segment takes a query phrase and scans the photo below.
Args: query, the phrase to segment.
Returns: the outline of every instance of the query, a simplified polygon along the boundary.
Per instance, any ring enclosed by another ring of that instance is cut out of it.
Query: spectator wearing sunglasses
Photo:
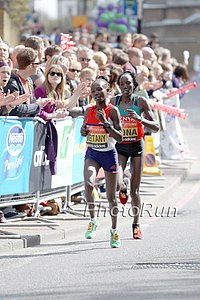
[[[31,76],[31,78],[33,82],[35,87],[41,85],[44,81],[44,76],[43,71],[40,65],[43,62],[44,58],[44,43],[42,38],[38,36],[32,35],[25,40],[25,47],[29,47],[35,50],[38,54],[38,58],[40,62],[37,67],[36,72],[35,74]]]
[[[46,98],[46,97],[51,99],[51,101],[46,104],[41,110],[39,114],[39,116],[45,120],[45,121],[57,118],[62,118],[69,114],[67,112],[66,110],[61,107],[63,107],[64,97],[64,90],[65,86],[64,73],[62,67],[59,65],[50,65],[49,68],[45,69],[45,79],[44,84],[40,86],[35,88],[35,96],[37,99],[40,98]]]
[[[81,63],[82,69],[83,69],[89,66],[89,64],[93,57],[93,50],[87,47],[83,46],[79,48],[77,52],[77,60]]]
[[[61,55],[54,55],[46,62],[45,66],[45,70],[49,69],[51,65],[59,65],[62,67],[65,77],[69,69],[70,63],[69,59]],[[71,92],[66,83],[65,85],[65,98],[69,98],[71,96]]]
[[[62,107],[63,107],[67,109],[71,109],[75,107],[77,103],[77,101],[81,94],[83,89],[85,90],[85,86],[80,84],[73,90],[72,85],[71,87],[73,91],[74,92],[71,91],[69,86],[65,80],[64,99],[64,103],[62,100]],[[57,65],[61,66],[62,69],[64,74],[65,79],[67,79],[67,73],[69,72],[69,68],[73,68],[73,65],[71,65],[69,59],[63,56],[58,55],[54,55],[48,60],[45,66],[45,74],[46,74],[52,65]],[[81,69],[80,65],[79,66]]]
[[[20,96],[21,95],[28,94],[30,95],[29,99],[23,103],[18,105],[9,112],[9,115],[13,116],[24,117],[32,117],[38,114],[42,106],[46,104],[50,100],[46,99],[36,101],[36,99],[34,96],[33,83],[30,76],[35,74],[38,66],[40,63],[36,51],[28,47],[18,53],[17,58],[18,69],[16,72],[12,72],[10,79],[7,84],[4,88],[5,93],[11,92],[10,93],[18,92]]]
[[[45,120],[47,128],[47,133],[45,143],[45,152],[49,161],[49,165],[50,169],[52,175],[56,174],[56,162],[58,142],[58,136],[56,128],[54,124],[54,119],[60,119],[65,117],[69,114],[67,110],[59,107],[62,107],[64,100],[64,88],[65,84],[64,77],[64,73],[62,67],[59,65],[51,65],[45,69],[45,80],[43,84],[35,89],[35,98],[44,98],[46,97],[51,98],[51,101],[46,104],[40,111],[39,116]]]
[[[80,62],[76,61],[71,61],[69,69],[66,75],[66,82],[71,92],[72,93],[77,86],[80,81],[79,77],[81,70],[81,66]]]

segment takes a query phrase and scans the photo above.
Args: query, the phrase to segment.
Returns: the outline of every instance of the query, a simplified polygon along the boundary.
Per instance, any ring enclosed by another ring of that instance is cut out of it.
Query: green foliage
[[[9,14],[13,22],[16,26],[20,28],[22,24],[24,24],[27,15],[30,11],[29,4],[29,0],[9,0],[8,3],[9,10]]]

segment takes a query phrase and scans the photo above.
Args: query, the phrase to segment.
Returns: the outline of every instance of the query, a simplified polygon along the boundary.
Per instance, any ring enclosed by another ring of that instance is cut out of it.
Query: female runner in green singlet
[[[120,113],[123,131],[123,138],[122,143],[116,143],[116,147],[118,154],[119,164],[120,168],[119,173],[119,187],[120,191],[119,196],[122,203],[125,204],[129,197],[126,195],[127,189],[125,182],[123,182],[123,173],[126,167],[129,157],[130,159],[130,170],[131,174],[130,183],[130,192],[133,215],[133,222],[132,226],[134,239],[139,239],[143,238],[139,224],[139,218],[141,206],[141,201],[139,191],[141,180],[143,167],[144,145],[144,126],[155,132],[159,131],[159,126],[154,119],[152,111],[150,106],[145,98],[135,95],[134,92],[138,85],[135,76],[131,72],[127,71],[120,75],[118,82],[122,94],[115,97],[110,101],[118,108]]]

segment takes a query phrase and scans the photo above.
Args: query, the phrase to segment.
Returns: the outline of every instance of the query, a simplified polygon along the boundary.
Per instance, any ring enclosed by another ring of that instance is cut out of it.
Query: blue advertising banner
[[[84,165],[84,160],[86,145],[86,138],[81,136],[80,131],[80,129],[83,123],[83,117],[80,117],[75,119],[75,131],[74,144],[73,155],[72,174],[72,184],[75,184],[80,183],[84,181],[83,173]]]
[[[0,130],[1,134],[0,153],[0,195],[3,195],[19,193],[24,193],[29,192],[29,181],[30,169],[32,158],[33,145],[34,133],[34,124],[32,119],[22,119],[0,118]]]

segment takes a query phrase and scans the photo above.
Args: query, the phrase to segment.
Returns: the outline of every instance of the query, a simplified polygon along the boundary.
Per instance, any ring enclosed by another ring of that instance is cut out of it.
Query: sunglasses
[[[51,71],[49,74],[50,76],[54,76],[57,75],[58,77],[62,77],[62,73],[58,72]]]
[[[33,62],[32,65],[35,66],[39,66],[40,64],[40,62]]]
[[[78,58],[81,59],[79,60],[83,62],[84,61],[88,62],[92,59],[82,57]]]
[[[78,73],[82,70],[74,69],[69,69],[70,72],[78,72]]]

